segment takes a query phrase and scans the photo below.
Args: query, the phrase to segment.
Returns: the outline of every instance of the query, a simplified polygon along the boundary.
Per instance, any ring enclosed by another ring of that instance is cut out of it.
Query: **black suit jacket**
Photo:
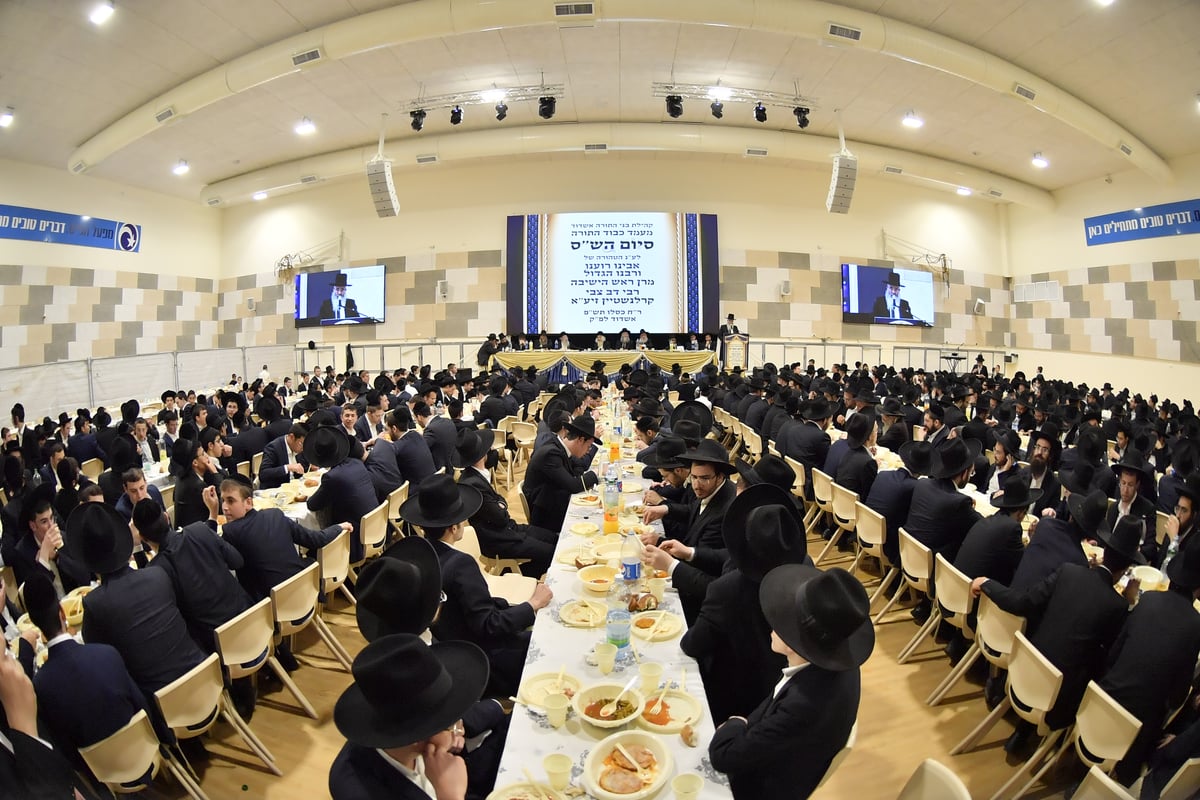
[[[1130,514],[1135,517],[1143,520],[1145,527],[1140,549],[1148,563],[1155,563],[1158,559],[1158,547],[1156,538],[1157,510],[1154,503],[1141,495],[1136,495],[1132,503]],[[1119,499],[1109,507],[1106,517],[1106,521],[1110,527],[1116,524],[1118,516]]]
[[[472,467],[465,468],[458,483],[477,489],[482,496],[483,501],[479,511],[469,520],[476,531],[481,550],[486,555],[502,555],[506,549],[524,542],[524,526],[517,523],[510,516],[506,502],[494,489],[489,481],[479,472]]]
[[[330,319],[334,317],[334,310],[331,298],[327,298],[322,301],[318,316],[322,319]],[[351,318],[360,316],[354,299],[349,298],[345,298],[344,305],[344,317]]]
[[[590,470],[581,472],[572,464],[564,445],[557,439],[535,450],[527,468],[524,489],[530,504],[530,522],[534,525],[553,531],[561,530],[572,494],[592,488],[599,481],[596,473]]]
[[[1021,524],[1000,510],[993,515],[978,522],[969,530],[952,565],[971,579],[982,576],[996,580],[1006,585],[1010,584],[1024,552]]]
[[[4,788],[5,800],[46,800],[50,798],[60,798],[64,800],[74,797],[75,785],[75,773],[66,758],[37,739],[9,728],[5,724],[3,731],[12,744],[13,752],[0,745],[0,787]]]
[[[101,585],[84,597],[83,637],[86,642],[111,644],[121,655],[130,675],[147,696],[178,678],[201,662],[204,656],[189,635],[187,626],[179,610],[174,589],[167,571],[146,568],[137,570],[125,566],[118,571],[104,576]]]
[[[898,531],[907,519],[911,505],[913,492],[919,480],[902,468],[882,472],[878,474],[867,497],[863,502],[870,508],[883,516],[887,524],[887,533],[883,550],[892,564],[899,566]]]
[[[1080,544],[1080,533],[1074,523],[1066,519],[1056,518],[1041,518],[1022,556],[1010,585],[1014,589],[1023,589],[1042,581],[1060,566],[1067,563],[1086,567],[1088,562]]]
[[[330,769],[328,787],[333,800],[429,800],[429,796],[384,760],[375,749],[347,743],[339,751]]]
[[[442,588],[447,598],[430,630],[439,641],[471,641],[487,651],[504,644],[534,623],[535,611],[528,602],[512,606],[505,599],[492,597],[477,563],[472,557],[439,540],[432,542],[439,558],[442,574]]]
[[[251,426],[244,429],[229,440],[232,453],[231,457],[235,465],[243,460],[253,463],[253,456],[265,452],[265,448],[271,438],[265,428],[255,426]]]
[[[286,438],[281,437],[268,442],[263,451],[263,457],[259,471],[259,485],[261,489],[272,489],[277,488],[290,480],[290,475],[287,470],[288,460],[288,447]],[[295,456],[295,460],[307,471],[308,463],[301,452]]]
[[[76,459],[81,465],[86,461],[96,457],[106,461],[107,456],[100,446],[94,433],[87,434],[76,434],[69,439],[66,447],[67,455]]]
[[[731,720],[716,731],[709,745],[709,758],[714,768],[729,775],[734,800],[792,800],[809,797],[822,779],[833,758],[846,742],[856,720],[861,693],[860,672],[856,669],[840,672],[832,672],[810,664],[792,676],[777,697],[767,696],[745,721]]]
[[[209,511],[203,500],[203,491],[206,485],[210,485],[206,479],[200,477],[193,469],[189,468],[185,474],[176,481],[173,501],[175,509],[175,524],[180,527],[184,527],[195,522],[203,522],[209,518]]]
[[[389,443],[403,480],[409,482],[409,497],[412,497],[419,492],[419,485],[424,479],[436,471],[432,454],[424,437],[415,430],[409,430],[397,441]]]
[[[873,317],[880,317],[893,318],[892,312],[886,296],[880,296],[874,302],[872,312]],[[911,307],[907,300],[899,299],[899,318],[904,319],[913,319]]]
[[[823,468],[829,452],[831,440],[828,434],[814,423],[798,420],[794,420],[782,426],[776,447],[782,455],[790,457],[804,465],[806,474],[807,498],[812,499],[812,468]]]
[[[904,420],[900,419],[889,427],[877,438],[877,444],[888,449],[893,452],[898,452],[899,449],[910,440],[909,429]]]
[[[1042,495],[1029,511],[1033,515],[1040,518],[1046,508],[1056,509],[1061,499],[1061,484],[1055,472],[1048,468],[1041,482]]]
[[[348,458],[341,463],[331,468],[324,474],[319,488],[308,498],[307,507],[313,511],[327,511],[327,521],[334,523],[347,522],[352,525],[350,553],[351,564],[363,559],[363,545],[358,535],[362,517],[379,505],[371,477],[362,461],[352,458]]]
[[[878,466],[873,456],[863,446],[849,450],[842,460],[834,477],[836,482],[845,488],[858,493],[860,499],[868,496],[878,473]]]
[[[276,509],[261,510],[252,510],[240,519],[227,521],[223,528],[223,539],[239,551],[245,562],[237,571],[237,578],[255,603],[270,594],[270,589],[308,566],[313,561],[297,554],[297,544],[311,553],[333,540],[341,531],[340,525],[332,525],[319,532],[305,528]]]
[[[53,580],[52,572],[37,561],[38,545],[31,531],[26,531],[17,544],[14,555],[13,567],[18,587],[35,574],[41,573],[48,579]],[[72,557],[65,547],[58,551],[55,561],[65,593],[91,582],[91,574],[84,565]]]
[[[496,428],[500,420],[509,415],[509,409],[503,398],[497,395],[488,395],[480,404],[479,412],[476,416],[476,421],[481,422],[485,421],[489,422],[492,428]]]
[[[940,553],[953,563],[963,539],[972,526],[982,518],[979,512],[975,511],[970,498],[957,491],[950,479],[928,479],[919,481],[914,489],[908,516],[904,526],[910,535],[933,550],[935,554]]]
[[[453,421],[445,417],[432,417],[426,427],[423,435],[431,454],[435,470],[444,467],[452,471],[455,458],[455,448],[457,436],[457,429]]]
[[[679,562],[671,573],[671,582],[678,592],[689,626],[697,617],[709,586],[723,572],[728,556],[722,532],[725,515],[737,492],[732,481],[726,479],[701,513],[701,501],[693,494],[686,505],[668,503],[668,516],[678,521],[686,520],[687,528],[681,543],[696,549],[691,562]]]

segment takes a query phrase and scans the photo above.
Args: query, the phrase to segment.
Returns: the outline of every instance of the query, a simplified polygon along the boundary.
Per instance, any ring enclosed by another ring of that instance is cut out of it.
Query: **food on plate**
[[[672,720],[669,703],[664,700],[660,704],[655,698],[648,700],[644,708],[642,716],[647,721],[655,725],[665,726],[669,724]]]
[[[315,487],[319,485],[320,481],[316,478],[305,478],[303,482],[305,486],[311,487]]]
[[[628,603],[628,611],[635,612],[648,611],[657,609],[659,604],[653,594],[647,593],[638,593],[631,596]]]
[[[565,624],[586,627],[595,627],[606,622],[606,610],[598,604],[589,603],[585,601],[573,601],[564,605],[560,612],[560,618]]]
[[[686,746],[691,747],[697,747],[698,738],[696,733],[691,724],[685,724],[680,732],[681,739]]]
[[[588,704],[584,709],[585,716],[595,719],[610,721],[627,718],[636,712],[637,706],[625,699],[619,700],[616,704],[616,709],[610,716],[602,716],[600,712],[603,707],[613,701],[613,697],[605,697]]]
[[[658,763],[653,752],[643,745],[628,743],[622,745],[621,750],[615,747],[603,761],[604,767],[600,774],[598,782],[601,788],[614,794],[635,794],[655,782]],[[631,762],[621,751],[622,748],[636,763]]]
[[[598,560],[594,553],[590,554],[579,553],[574,560],[574,564],[579,570],[596,564]]]
[[[586,503],[596,503],[599,499],[598,495],[594,494],[585,494],[579,498],[581,502]]]
[[[307,501],[308,496],[302,493],[299,493],[294,496],[293,502],[298,503]]]
[[[655,578],[667,578],[670,574],[665,570],[653,570],[653,571],[650,577]]]
[[[614,767],[608,767],[600,774],[599,783],[602,788],[615,794],[633,794],[642,790],[645,785],[637,773]]]
[[[647,630],[653,627],[657,620],[650,617],[642,617],[634,621],[634,626],[640,629]]]
[[[639,767],[643,769],[650,769],[655,765],[656,761],[653,753],[643,745],[634,744],[622,745],[624,751],[636,760],[637,764],[632,764],[619,749],[614,748],[609,757],[609,761],[612,765],[622,769],[636,771]]]

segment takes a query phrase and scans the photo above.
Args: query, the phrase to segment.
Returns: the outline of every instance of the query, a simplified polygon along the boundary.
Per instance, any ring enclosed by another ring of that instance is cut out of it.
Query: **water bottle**
[[[618,481],[619,469],[615,462],[610,462],[606,467],[604,479],[603,496],[604,519],[603,530],[604,534],[617,533],[619,529],[618,518],[618,509],[620,497],[620,490]]]
[[[635,533],[629,532],[624,535],[620,555],[624,593],[627,598],[637,593],[636,586],[641,577],[641,553],[642,549]]]
[[[440,417],[444,415],[444,405],[441,399],[439,399],[436,404],[436,415]]]

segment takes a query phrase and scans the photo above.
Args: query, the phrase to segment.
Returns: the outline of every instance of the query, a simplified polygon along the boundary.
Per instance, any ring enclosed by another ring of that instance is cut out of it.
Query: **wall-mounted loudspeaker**
[[[790,281],[786,280],[780,283],[780,293],[781,297],[785,298],[790,296],[791,292],[791,285]]]
[[[986,307],[985,302],[981,299],[977,299],[974,304],[973,313],[976,315],[981,315],[985,313]]]
[[[436,295],[438,299],[444,302],[448,299],[448,281],[444,280],[438,280],[436,286]]]
[[[854,156],[846,155],[834,156],[830,188],[826,203],[828,212],[833,213],[845,214],[849,212],[857,175],[857,160]]]
[[[398,214],[398,199],[396,194],[391,171],[391,162],[386,160],[378,159],[367,163],[367,177],[373,203],[378,217],[392,217]]]

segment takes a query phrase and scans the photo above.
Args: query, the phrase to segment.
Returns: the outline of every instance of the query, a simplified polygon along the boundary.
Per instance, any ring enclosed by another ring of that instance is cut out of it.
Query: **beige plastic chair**
[[[858,494],[834,482],[831,486],[831,505],[833,520],[836,527],[834,534],[814,561],[815,566],[820,566],[837,546],[843,536],[854,533],[856,525],[856,506],[859,500]],[[850,555],[844,555],[838,560],[850,560]]]
[[[247,460],[241,461],[236,464],[236,469],[237,473],[249,479],[252,478],[250,461]]]
[[[979,596],[974,640],[967,652],[959,663],[934,691],[926,702],[935,706],[944,696],[963,676],[981,655],[988,661],[993,675],[999,669],[1007,669],[1015,632],[1024,631],[1026,622],[1025,618],[1007,612],[1000,608],[986,594]],[[942,590],[939,585],[939,597]]]
[[[80,466],[80,472],[94,482],[104,470],[104,466],[102,460],[98,458],[93,458],[84,461]]]
[[[950,752],[953,756],[971,749],[978,741],[1008,710],[1013,709],[1023,719],[1039,726],[1039,734],[1045,735],[1044,716],[1056,701],[1062,682],[1062,673],[1035,648],[1020,630],[1013,634],[1013,644],[1008,666],[1008,677],[1005,698],[961,741]],[[1037,754],[1039,758],[1049,751],[1049,746],[1044,743]]]
[[[518,483],[517,488],[518,493],[522,509],[525,515],[526,524],[530,522],[531,516],[531,511],[529,501],[524,489],[525,481],[523,480]]]
[[[462,537],[455,547],[476,559],[484,575],[501,576],[507,569],[520,574],[520,565],[527,563],[528,559],[490,557],[482,554],[476,531],[472,525],[465,525]]]
[[[833,514],[833,478],[821,470],[813,468],[812,475],[814,502],[819,511],[813,517],[807,532],[811,535],[816,533],[816,527],[825,516]]]
[[[158,489],[163,503],[164,509],[171,508],[174,504],[174,498],[175,486],[173,483]]]
[[[1090,681],[1086,689],[1069,736],[1064,737],[1062,745],[1022,787],[1013,797],[1018,799],[1031,789],[1050,769],[1074,742],[1077,757],[1087,766],[1108,772],[1125,756],[1141,728],[1141,722],[1104,691],[1094,681]]]
[[[155,700],[167,724],[181,740],[199,736],[209,731],[220,717],[230,724],[253,753],[277,776],[283,774],[276,764],[274,757],[239,715],[225,691],[219,657],[215,652],[190,671],[166,686],[155,692]]]
[[[1136,800],[1136,796],[1120,784],[1108,776],[1098,768],[1093,765],[1072,796],[1072,800]],[[1166,798],[1165,792],[1159,798]]]
[[[761,435],[748,425],[743,425],[743,437],[745,444],[747,455],[747,459],[751,464],[755,463],[761,458],[763,449]]]
[[[971,592],[971,579],[952,565],[942,554],[937,554],[936,559],[934,576],[936,603],[941,620],[960,630],[966,639],[973,642],[976,634],[970,619],[976,607],[976,601]],[[947,682],[957,671],[962,661],[951,670],[949,676],[940,683],[929,696],[925,702],[929,705],[936,705],[952,687],[956,681]],[[967,652],[975,648],[973,643]]]
[[[359,571],[366,562],[380,555],[386,547],[388,535],[388,520],[389,500],[385,501],[372,510],[361,517],[359,529],[359,538],[363,548],[363,558],[359,561],[349,565],[349,571],[354,580],[357,581]]]
[[[334,591],[340,590],[344,596],[352,605],[356,605],[356,600],[345,585],[349,572],[350,544],[348,532],[344,531],[317,551],[316,559],[321,571],[321,593],[326,596],[326,603]]]
[[[516,459],[517,463],[527,463],[532,454],[537,434],[537,424],[530,422],[515,421],[511,425],[511,433],[517,448],[517,454]]]
[[[891,563],[884,551],[887,533],[887,519],[861,502],[856,502],[855,513],[856,533],[859,545],[859,550],[849,570],[853,575],[859,567],[864,557],[869,556],[877,558],[880,562],[882,575],[874,592],[869,599],[870,607],[874,604],[899,573],[899,568]]]
[[[972,800],[970,793],[962,782],[953,771],[933,759],[926,759],[917,768],[908,780],[898,796],[897,800]]]
[[[909,580],[909,586],[928,595],[932,601],[929,619],[901,650],[897,660],[899,664],[905,664],[923,641],[935,632],[945,617],[941,604],[933,600],[938,586],[936,574],[947,562],[939,556],[936,560],[931,550],[919,542],[901,528],[900,541],[900,552],[903,572],[907,578],[917,578],[916,582]]]
[[[388,510],[387,515],[389,523],[393,532],[399,536],[403,536],[402,527],[403,523],[400,516],[400,506],[408,499],[409,487],[409,482],[406,481],[390,493],[388,497]]]
[[[12,602],[23,614],[25,611],[23,600],[18,587],[15,576],[15,572],[11,566],[0,566],[0,579],[2,579],[5,587],[5,594],[8,601]]]
[[[501,598],[514,605],[529,601],[532,596],[538,581],[534,578],[525,576],[517,572],[509,572],[502,575],[484,574],[491,596]]]
[[[1167,527],[1169,519],[1169,515],[1164,512],[1158,511],[1156,514],[1156,541],[1160,546],[1164,544],[1168,537],[1168,531]]]
[[[252,454],[251,461],[251,471],[254,478],[257,481],[260,471],[263,458],[263,452]]]
[[[878,624],[886,613],[895,605],[901,594],[901,588],[908,588],[914,593],[930,594],[932,590],[932,576],[934,565],[933,555],[931,550],[908,534],[903,527],[898,530],[902,585],[874,618],[874,623]],[[931,619],[936,615],[930,614]]]
[[[256,674],[264,666],[268,666],[295,698],[308,716],[314,719],[319,718],[315,710],[287,672],[274,656],[274,622],[270,598],[265,598],[216,629],[217,650],[223,665],[232,680]]]
[[[100,742],[80,749],[80,754],[96,778],[116,794],[138,793],[149,787],[163,764],[194,800],[208,800],[207,796],[167,748],[162,749],[145,710],[137,712],[125,726]]]
[[[272,588],[270,594],[275,627],[278,635],[282,637],[293,636],[311,625],[319,637],[346,671],[350,673],[352,659],[348,652],[334,636],[318,612],[318,600],[320,589],[320,567],[314,563]]]
[[[857,719],[852,728],[844,745],[835,755],[817,787],[817,791],[824,785],[837,770],[849,755],[856,743],[857,733]]]
[[[1160,800],[1188,800],[1197,796],[1200,791],[1200,758],[1192,758],[1187,760],[1165,785],[1160,795]]]
[[[807,474],[803,465],[792,457],[784,455],[783,459],[792,469],[795,476],[795,481],[792,492],[803,504],[804,510],[804,525],[806,532],[810,532],[814,522],[813,518],[820,512],[814,501],[808,501],[806,488],[808,481]]]

